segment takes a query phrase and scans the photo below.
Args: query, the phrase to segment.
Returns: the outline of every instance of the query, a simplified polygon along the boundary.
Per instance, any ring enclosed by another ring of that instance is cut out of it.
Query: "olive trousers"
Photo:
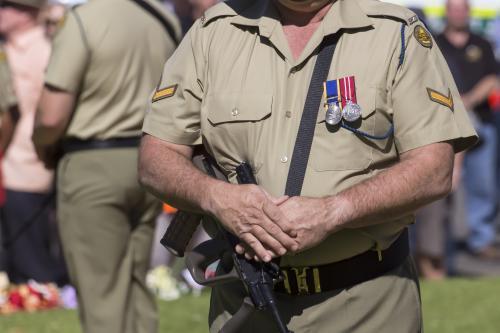
[[[79,304],[79,313],[83,331],[89,333],[152,333],[157,331],[157,313],[155,299],[146,287],[145,278],[149,266],[155,219],[160,212],[161,204],[156,199],[141,188],[138,182],[137,171],[138,150],[134,148],[113,148],[75,152],[65,155],[59,164],[57,177],[59,229],[70,278],[77,291]]]
[[[291,296],[277,293],[277,304],[283,319],[290,330],[296,333],[372,333],[380,332],[389,333],[418,333],[423,331],[422,325],[421,304],[418,280],[413,260],[409,256],[404,263],[392,271],[382,276],[345,289],[329,291],[313,295]],[[240,283],[233,283],[214,288],[212,292],[210,314],[209,313],[210,333],[219,332],[221,328],[240,307],[242,298],[245,294]],[[262,312],[255,312],[238,332],[244,333],[259,332],[265,333],[278,332],[277,328],[270,315]]]

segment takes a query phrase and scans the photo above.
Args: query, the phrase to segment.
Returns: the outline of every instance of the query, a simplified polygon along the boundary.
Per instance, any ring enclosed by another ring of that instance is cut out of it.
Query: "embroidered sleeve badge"
[[[441,93],[430,88],[427,88],[428,95],[431,101],[442,105],[448,107],[453,113],[454,109],[454,102],[452,94],[450,89],[448,89],[448,96],[445,95]]]
[[[165,88],[159,89],[157,89],[153,96],[152,101],[153,103],[166,98],[169,98],[175,95],[178,85],[176,84]]]
[[[432,48],[433,46],[433,42],[432,38],[430,34],[423,26],[419,25],[417,25],[414,30],[414,36],[419,43],[424,47],[427,48]]]

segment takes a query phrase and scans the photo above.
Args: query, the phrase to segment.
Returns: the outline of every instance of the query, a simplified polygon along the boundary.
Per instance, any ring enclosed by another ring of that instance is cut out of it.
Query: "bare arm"
[[[283,203],[280,207],[296,229],[301,250],[309,248],[318,244],[329,235],[345,228],[358,228],[366,226],[380,224],[410,214],[420,207],[449,193],[451,188],[454,154],[451,144],[447,143],[437,143],[412,150],[403,154],[399,162],[387,170],[336,195],[323,198],[294,197]]]
[[[32,138],[36,147],[44,147],[52,145],[58,142],[63,135],[66,128],[71,118],[76,98],[74,94],[69,92],[46,86],[45,86],[42,92],[41,98],[35,118],[34,132]]]
[[[20,115],[17,105],[10,107],[8,111],[4,113],[1,123],[0,144],[0,150],[4,155],[7,150],[13,137]]]
[[[211,178],[197,169],[190,161],[193,151],[192,147],[173,144],[145,134],[141,143],[139,165],[139,180],[147,189],[161,199],[170,203],[176,207],[182,209],[211,215],[217,218],[224,226],[252,248],[260,259],[268,262],[272,256],[285,254],[287,250],[296,250],[298,245],[287,233],[293,234],[291,225],[286,220],[275,202],[260,188],[254,185],[234,185]]]
[[[409,151],[401,155],[401,161],[386,171],[339,194],[327,200],[327,204],[339,204],[340,210],[336,215],[337,219],[337,225],[341,227],[354,228],[383,223],[389,219],[396,219],[412,213],[419,208],[448,194],[451,189],[454,158],[453,147],[448,143],[437,143]]]
[[[57,156],[59,152],[58,144],[64,133],[70,121],[76,99],[75,94],[47,86],[45,86],[37,110],[32,138],[39,159],[44,162],[45,166],[50,169],[54,168],[57,162]]]
[[[463,99],[464,104],[469,111],[471,111],[478,105],[486,101],[488,97],[493,90],[498,84],[498,80],[496,75],[492,74],[487,76],[482,79],[476,84],[472,90],[462,96],[462,101]]]

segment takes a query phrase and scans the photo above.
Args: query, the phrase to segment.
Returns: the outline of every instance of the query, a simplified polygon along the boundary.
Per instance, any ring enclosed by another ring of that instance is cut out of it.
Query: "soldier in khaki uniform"
[[[55,145],[60,139],[64,157],[59,161],[57,185],[58,197],[58,216],[63,247],[71,279],[78,292],[80,316],[84,331],[94,333],[153,332],[157,331],[156,301],[146,288],[145,277],[148,268],[155,219],[160,210],[159,202],[140,187],[137,181],[137,157],[143,117],[149,93],[160,80],[162,66],[175,49],[180,33],[180,27],[175,17],[164,10],[159,3],[152,1],[94,0],[70,10],[54,41],[54,48],[45,78],[45,87],[37,116],[33,138],[40,155],[50,164]]]
[[[279,255],[285,281],[275,287],[279,309],[292,332],[418,332],[422,331],[421,310],[417,277],[408,251],[407,226],[413,222],[415,209],[449,193],[454,153],[473,145],[476,138],[445,61],[431,36],[413,12],[401,7],[373,0],[255,0],[233,0],[213,7],[196,23],[167,64],[144,123],[140,159],[140,181],[156,194],[180,208],[214,216],[242,240],[236,251],[266,262]],[[325,84],[311,93],[324,95],[313,123],[313,137],[300,196],[284,197],[295,155],[294,151],[303,113],[319,52],[332,43],[332,36],[336,46]],[[240,307],[244,291],[240,283],[221,285],[213,289],[210,313],[210,332],[218,332]],[[203,144],[233,184],[228,184],[208,177],[195,169],[189,160],[194,146]],[[271,318],[264,313],[256,313],[240,332],[275,332]],[[235,167],[243,161],[250,162],[259,185],[236,185]],[[328,116],[340,110],[341,119],[334,121]]]

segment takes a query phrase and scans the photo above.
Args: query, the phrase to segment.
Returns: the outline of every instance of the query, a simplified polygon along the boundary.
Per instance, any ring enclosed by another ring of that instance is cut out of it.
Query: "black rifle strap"
[[[159,21],[159,22],[164,28],[167,33],[171,38],[174,42],[176,46],[179,45],[180,41],[179,41],[175,32],[175,30],[171,23],[156,9],[150,4],[147,2],[143,0],[131,0],[135,3],[150,14]]]
[[[335,35],[326,37],[321,44],[321,49],[317,58],[310,83],[298,132],[286,184],[285,195],[292,196],[299,196],[301,193],[313,139],[319,109],[321,108],[321,102],[323,94],[323,84],[327,79],[330,68],[337,43],[338,37]]]

